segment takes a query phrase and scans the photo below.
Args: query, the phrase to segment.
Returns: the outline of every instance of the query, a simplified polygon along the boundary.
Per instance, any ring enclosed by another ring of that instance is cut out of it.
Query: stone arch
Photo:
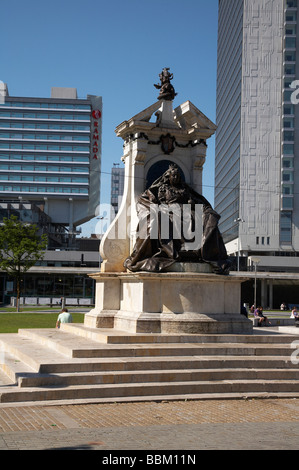
[[[176,163],[178,167],[183,181],[185,181],[186,180],[184,172],[181,167],[177,163],[171,160],[164,159],[162,160],[158,160],[155,164],[154,162],[148,170],[146,176],[146,189],[158,178],[168,169],[170,164],[172,163]]]

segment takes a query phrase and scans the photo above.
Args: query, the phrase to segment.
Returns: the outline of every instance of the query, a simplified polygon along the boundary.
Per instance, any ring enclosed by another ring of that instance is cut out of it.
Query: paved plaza
[[[134,455],[134,450],[151,452],[158,451],[185,451],[186,459],[192,450],[297,450],[299,430],[299,399],[270,399],[230,399],[177,401],[114,403],[51,404],[31,403],[19,405],[11,404],[0,404],[0,450],[101,450],[103,457],[110,454],[106,451],[131,451],[130,455]]]

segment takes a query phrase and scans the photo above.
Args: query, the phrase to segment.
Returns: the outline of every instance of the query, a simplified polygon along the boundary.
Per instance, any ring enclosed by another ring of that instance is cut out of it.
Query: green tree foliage
[[[17,291],[17,310],[19,311],[20,288],[22,276],[39,260],[43,259],[45,250],[47,246],[47,235],[38,236],[38,228],[34,225],[29,224],[19,221],[17,217],[12,215],[9,219],[4,217],[3,224],[0,228],[0,267],[15,279]]]

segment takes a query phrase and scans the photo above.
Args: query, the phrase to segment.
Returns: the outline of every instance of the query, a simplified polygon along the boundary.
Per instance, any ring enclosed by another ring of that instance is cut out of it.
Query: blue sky
[[[216,80],[218,0],[94,0],[11,0],[7,2],[1,1],[1,39],[0,80],[7,83],[10,96],[50,97],[51,87],[76,87],[80,98],[89,94],[101,95],[103,99],[103,132],[101,202],[109,203],[110,191],[110,174],[113,163],[119,163],[122,155],[122,140],[115,135],[115,126],[156,102],[158,93],[153,84],[159,82],[159,74],[164,67],[169,67],[174,76],[172,83],[178,94],[174,101],[174,108],[188,99],[215,123],[216,117]],[[214,204],[214,137],[208,141],[208,148],[203,178],[203,195]],[[95,222],[85,225],[84,235],[93,230]]]

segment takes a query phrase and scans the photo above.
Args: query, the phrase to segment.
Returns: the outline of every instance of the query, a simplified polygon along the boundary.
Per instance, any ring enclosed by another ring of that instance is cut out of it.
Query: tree
[[[17,217],[12,215],[10,219],[6,218],[3,219],[3,224],[0,228],[0,268],[4,270],[14,278],[16,282],[17,296],[17,311],[19,311],[20,288],[22,276],[40,259],[43,259],[45,250],[47,246],[47,235],[38,236],[38,226],[19,221]]]

